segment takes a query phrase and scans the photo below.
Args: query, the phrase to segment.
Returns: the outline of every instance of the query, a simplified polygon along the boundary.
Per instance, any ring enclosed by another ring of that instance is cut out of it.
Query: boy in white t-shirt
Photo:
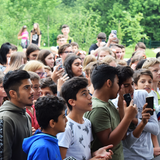
[[[82,77],[74,77],[68,81],[63,84],[61,91],[61,96],[65,99],[70,110],[70,111],[67,117],[68,121],[66,127],[65,132],[61,133],[57,135],[59,145],[62,158],[63,159],[66,157],[72,156],[78,160],[87,160],[91,159],[93,160],[97,160],[100,158],[110,159],[112,154],[113,154],[111,150],[107,153],[106,150],[114,146],[110,145],[106,147],[101,148],[97,151],[91,154],[90,144],[93,139],[92,134],[91,126],[91,122],[87,119],[83,117],[84,113],[88,111],[92,110],[92,98],[87,87],[88,83],[87,79]]]

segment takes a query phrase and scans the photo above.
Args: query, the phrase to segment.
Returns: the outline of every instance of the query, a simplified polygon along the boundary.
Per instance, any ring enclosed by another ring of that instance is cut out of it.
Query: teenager
[[[40,97],[35,104],[36,112],[37,119],[39,124],[40,124],[41,130],[37,130],[35,134],[31,137],[27,138],[25,138],[23,142],[23,146],[22,146],[24,151],[28,156],[28,160],[34,159],[55,160],[62,160],[59,149],[58,145],[58,141],[56,137],[57,134],[65,131],[65,128],[67,120],[65,116],[65,111],[66,105],[65,100],[59,97],[50,96],[46,96],[44,97]]]
[[[92,160],[94,160],[105,157],[107,159],[111,158],[112,152],[106,152],[106,149],[112,147],[112,145],[107,147],[104,147],[95,152],[91,154],[90,145],[93,139],[92,135],[91,124],[89,120],[83,117],[84,113],[88,111],[92,110],[92,100],[91,102],[92,97],[90,96],[89,91],[87,87],[88,83],[86,78],[82,77],[74,77],[63,84],[61,91],[61,95],[66,101],[70,111],[67,117],[68,120],[66,128],[64,133],[61,133],[57,135],[58,139],[58,143],[59,145],[62,158],[63,159],[66,157],[71,156],[77,159],[78,160],[82,159],[89,160],[93,156]]]
[[[25,106],[30,105],[32,105],[33,101],[33,95],[32,84],[29,78],[30,78],[29,74],[26,71],[22,70],[17,70],[15,71],[11,71],[6,74],[3,81],[3,85],[4,89],[6,92],[9,99],[9,101],[5,101],[1,107],[0,108],[0,129],[1,127],[0,138],[1,143],[0,152],[0,157],[3,159],[22,160],[27,159],[27,157],[25,153],[24,153],[22,149],[22,145],[23,139],[32,135],[31,121],[29,116],[30,115],[26,114]]]
[[[7,95],[4,89],[3,85],[3,81],[4,75],[2,74],[0,74],[0,107],[2,105],[4,97],[7,97]]]
[[[58,49],[63,45],[67,43],[67,41],[64,36],[64,35],[61,34],[57,36],[57,45],[58,43],[57,49]]]

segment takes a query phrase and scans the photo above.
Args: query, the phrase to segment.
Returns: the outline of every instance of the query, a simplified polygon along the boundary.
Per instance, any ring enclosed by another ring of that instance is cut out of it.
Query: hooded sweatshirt
[[[60,153],[59,147],[58,144],[58,139],[55,137],[44,133],[39,130],[37,130],[34,135],[34,136],[27,138],[24,139],[22,147],[24,152],[27,154],[28,154],[28,156],[27,160],[62,160]]]
[[[9,101],[5,101],[3,105],[0,108],[0,158],[4,160],[11,160],[9,159],[16,160],[23,160],[27,159],[27,155],[23,152],[22,147],[22,143],[24,138],[31,136],[32,132],[31,124],[31,120],[29,116],[24,109],[18,107],[11,102]]]

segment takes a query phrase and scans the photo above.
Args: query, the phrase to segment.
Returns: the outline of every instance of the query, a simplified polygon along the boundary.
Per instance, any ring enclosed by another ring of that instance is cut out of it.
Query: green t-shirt
[[[111,128],[111,130],[113,130],[117,127],[120,122],[120,118],[118,110],[115,107],[111,101],[105,102],[100,100],[100,99],[93,97],[92,98],[92,111],[85,113],[85,117],[89,119],[90,120],[92,125],[92,129],[93,137],[94,139],[92,143],[91,148],[93,152],[104,146],[101,143],[98,139],[96,135],[96,133],[103,131],[107,129]],[[121,141],[119,144],[112,149],[114,154],[113,153],[112,160],[124,160],[123,153],[123,149]]]
[[[73,38],[68,35],[67,43],[69,43],[74,42]]]

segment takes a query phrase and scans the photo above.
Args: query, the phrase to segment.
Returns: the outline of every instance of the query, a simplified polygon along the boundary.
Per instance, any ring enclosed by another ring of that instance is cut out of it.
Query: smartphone
[[[105,42],[105,39],[100,40],[103,42]]]
[[[131,101],[131,97],[129,93],[128,94],[124,94],[123,96],[125,101],[126,101],[127,105],[127,108],[129,106]]]
[[[146,103],[147,103],[149,104],[145,107],[147,108],[149,108],[153,109],[154,105],[154,97],[146,97]],[[153,115],[153,111],[149,111],[146,113],[151,113],[149,114]]]
[[[61,65],[58,67],[58,71],[63,68],[62,65],[62,59],[61,58],[57,58],[56,61],[56,66]]]
[[[111,30],[111,32],[113,35],[113,37],[117,37],[117,30]]]
[[[64,160],[77,160],[75,158],[70,156],[70,157],[65,158]]]

